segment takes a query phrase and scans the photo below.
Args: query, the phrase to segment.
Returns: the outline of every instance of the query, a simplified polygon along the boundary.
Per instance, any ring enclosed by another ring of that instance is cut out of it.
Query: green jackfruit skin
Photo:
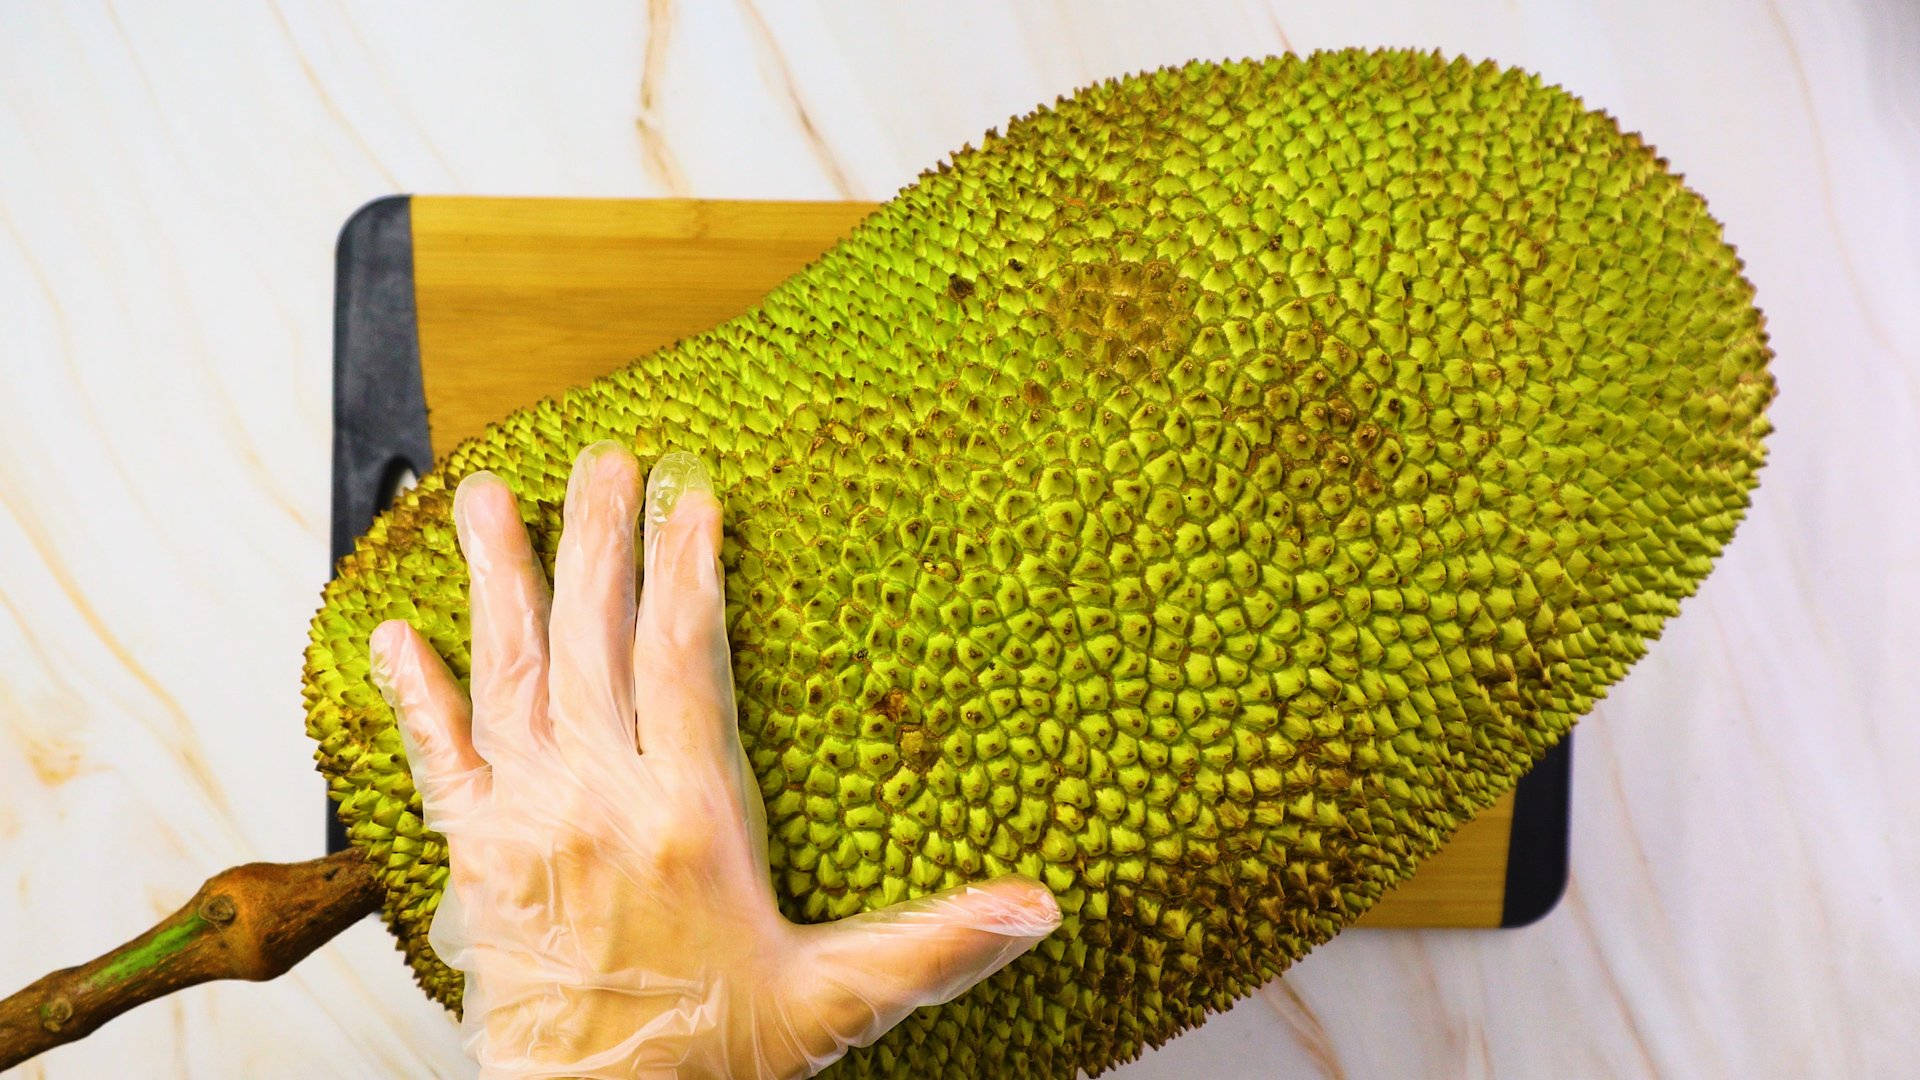
[[[424,828],[390,715],[367,680],[366,635],[384,618],[410,619],[466,677],[465,573],[449,522],[450,490],[462,475],[491,468],[515,487],[550,568],[570,459],[589,441],[618,438],[647,460],[672,447],[698,450],[714,462],[729,521],[723,555],[743,740],[765,795],[776,893],[793,919],[825,920],[1012,870],[1047,882],[1067,916],[1050,940],[953,1004],[924,1010],[836,1067],[842,1077],[1067,1077],[1127,1060],[1226,1007],[1356,917],[1529,768],[1643,651],[1732,534],[1763,456],[1769,353],[1750,287],[1705,207],[1636,136],[1526,73],[1405,52],[1345,51],[1246,63],[1200,63],[1104,83],[1021,119],[923,177],[750,313],[503,422],[457,448],[344,559],[313,626],[306,681],[309,728],[350,837],[384,868],[388,919],[426,991],[456,1009],[461,985],[425,942],[446,875],[444,843]]]

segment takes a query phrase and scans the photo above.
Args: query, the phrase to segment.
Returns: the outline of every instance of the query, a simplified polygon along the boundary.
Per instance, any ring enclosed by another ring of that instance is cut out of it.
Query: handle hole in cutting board
[[[391,507],[393,503],[401,494],[418,484],[418,476],[408,461],[403,458],[395,458],[388,464],[383,472],[376,498],[376,513],[382,512]]]

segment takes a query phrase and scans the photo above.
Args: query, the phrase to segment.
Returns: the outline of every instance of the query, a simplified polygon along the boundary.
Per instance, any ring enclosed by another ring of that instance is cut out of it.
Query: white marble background
[[[1778,350],[1773,456],[1749,520],[1714,575],[1648,659],[1583,726],[1575,765],[1573,883],[1557,912],[1523,932],[1354,932],[1230,1013],[1117,1074],[1126,1077],[1858,1077],[1914,1075],[1920,1038],[1920,491],[1920,9],[1908,0],[1758,4],[1685,0],[1339,4],[958,4],[720,2],[119,4],[75,1],[0,5],[0,994],[121,939],[182,902],[209,872],[246,859],[298,860],[321,852],[320,794],[296,698],[302,640],[327,564],[332,240],[353,208],[388,191],[879,199],[988,126],[1092,79],[1175,61],[1356,44],[1430,45],[1538,69],[1646,134],[1709,200],[1748,262]],[[277,983],[204,986],[142,1010],[17,1072],[20,1077],[468,1075],[444,1015],[415,991],[377,922],[366,921]]]

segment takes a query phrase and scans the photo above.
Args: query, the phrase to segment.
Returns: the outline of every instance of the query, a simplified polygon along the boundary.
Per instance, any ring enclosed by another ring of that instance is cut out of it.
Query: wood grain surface
[[[508,412],[616,369],[634,358],[740,314],[837,240],[873,208],[875,203],[640,199],[632,200],[415,197],[411,204],[421,364],[433,446],[441,452]],[[1493,927],[1501,921],[1513,798],[1508,795],[1461,829],[1443,851],[1359,922],[1375,927]]]

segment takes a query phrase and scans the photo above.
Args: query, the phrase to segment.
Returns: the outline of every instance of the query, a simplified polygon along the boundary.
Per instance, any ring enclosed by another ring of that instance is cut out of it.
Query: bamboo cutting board
[[[509,411],[614,370],[638,356],[738,315],[840,238],[874,207],[868,203],[414,197],[380,200],[357,214],[342,233],[337,329],[336,548],[372,516],[365,491],[340,491],[342,474],[353,484],[390,483],[398,461],[419,472],[428,448],[446,449]],[[1565,754],[1558,751],[1522,783],[1518,798],[1510,794],[1459,831],[1448,846],[1361,921],[1375,927],[1496,927],[1533,921],[1557,900],[1565,867]],[[400,438],[409,425],[426,428]]]

